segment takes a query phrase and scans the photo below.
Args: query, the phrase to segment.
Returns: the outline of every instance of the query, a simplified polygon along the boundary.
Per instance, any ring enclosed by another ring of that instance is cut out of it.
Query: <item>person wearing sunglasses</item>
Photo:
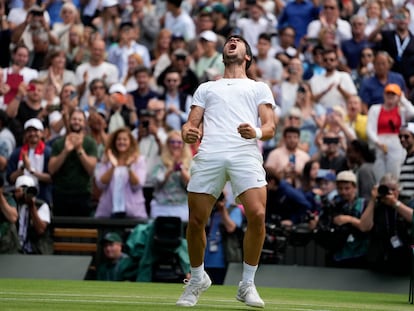
[[[414,189],[412,186],[414,183],[414,174],[413,176],[414,168],[414,122],[410,122],[400,129],[399,134],[400,143],[407,153],[403,163],[402,162],[401,169],[399,179],[400,188],[400,192],[399,199],[406,204],[414,208]]]
[[[378,180],[386,173],[391,173],[398,178],[400,174],[401,165],[406,153],[399,140],[399,132],[402,125],[403,125],[414,116],[414,107],[409,100],[406,99],[404,94],[401,89],[397,84],[387,84],[384,90],[384,103],[380,105],[374,105],[369,108],[368,112],[367,133],[370,143],[375,145],[376,150],[375,173]]]

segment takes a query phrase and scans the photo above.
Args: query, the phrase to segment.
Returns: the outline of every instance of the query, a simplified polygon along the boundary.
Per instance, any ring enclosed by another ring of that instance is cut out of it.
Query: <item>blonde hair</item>
[[[166,167],[172,167],[174,164],[174,160],[168,146],[168,142],[174,137],[177,136],[181,139],[181,131],[177,130],[172,130],[168,132],[168,134],[167,139],[165,145],[163,146],[161,155],[161,159],[163,163]],[[192,153],[189,145],[183,142],[183,147],[181,156],[181,160],[184,167],[189,168],[192,158]]]

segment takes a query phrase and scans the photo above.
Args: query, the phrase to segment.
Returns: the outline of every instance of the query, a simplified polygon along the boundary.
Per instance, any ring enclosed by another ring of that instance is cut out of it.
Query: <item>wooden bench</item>
[[[54,243],[53,245],[55,253],[77,253],[75,254],[83,253],[87,253],[95,255],[98,249],[97,243],[99,234],[97,229],[71,228],[63,228],[55,227],[53,230],[53,237]]]

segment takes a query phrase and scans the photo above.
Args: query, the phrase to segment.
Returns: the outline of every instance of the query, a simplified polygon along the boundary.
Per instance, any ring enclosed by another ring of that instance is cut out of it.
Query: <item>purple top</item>
[[[124,189],[126,217],[135,218],[148,218],[145,206],[145,200],[143,194],[143,186],[145,182],[147,172],[147,168],[145,159],[143,156],[139,156],[137,160],[131,164],[131,170],[138,176],[139,184],[134,186],[129,183],[129,178],[128,174],[125,174],[125,178],[121,181],[124,185],[122,188]],[[110,218],[112,213],[113,205],[112,207],[114,186],[114,177],[109,184],[103,184],[100,180],[101,176],[110,168],[111,164],[109,161],[105,163],[102,162],[97,165],[95,172],[95,180],[98,188],[103,191],[100,197],[97,209],[95,215],[96,218]]]

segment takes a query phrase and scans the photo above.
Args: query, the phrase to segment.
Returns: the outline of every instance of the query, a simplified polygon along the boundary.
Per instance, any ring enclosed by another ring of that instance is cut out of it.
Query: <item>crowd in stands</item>
[[[224,72],[221,50],[227,35],[241,34],[251,46],[254,61],[248,71],[249,78],[266,82],[273,92],[277,105],[275,116],[279,131],[272,140],[258,143],[262,151],[269,182],[266,221],[293,231],[298,224],[306,223],[312,232],[319,232],[320,243],[328,249],[328,265],[352,267],[389,266],[398,258],[409,258],[411,217],[414,206],[414,67],[414,5],[411,1],[389,0],[344,1],[328,0],[223,0],[217,1],[165,0],[65,0],[0,0],[0,170],[5,188],[12,191],[0,193],[0,252],[42,253],[40,240],[54,216],[154,219],[159,216],[177,216],[184,222],[188,220],[187,189],[192,158],[196,154],[199,143],[189,146],[182,141],[180,130],[190,111],[194,93],[200,83],[220,79]],[[230,213],[212,215],[211,222],[226,221],[229,232],[242,225],[243,213],[237,209]],[[210,246],[206,266],[218,273],[217,279],[222,281],[223,256],[217,258],[214,238]],[[327,224],[338,229],[335,248],[322,234]],[[230,191],[226,190],[227,206],[235,205]],[[105,241],[120,244],[118,236],[111,235]],[[219,225],[210,227],[219,236]]]

